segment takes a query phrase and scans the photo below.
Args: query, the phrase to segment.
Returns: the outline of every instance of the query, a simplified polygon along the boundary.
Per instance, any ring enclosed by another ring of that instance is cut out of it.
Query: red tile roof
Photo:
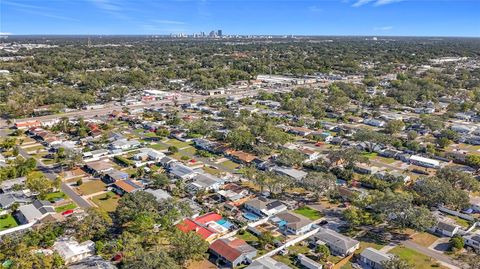
[[[184,221],[178,224],[177,223],[177,228],[183,232],[187,233],[193,231],[197,233],[202,239],[206,240],[211,236],[215,234],[215,232],[211,231],[210,230],[199,225],[193,221],[189,219],[185,219]]]
[[[216,222],[222,219],[222,216],[216,213],[212,212],[210,212],[196,218],[195,221],[196,222],[202,224],[206,224],[213,221]]]
[[[238,248],[238,247],[243,246],[248,244],[243,240],[237,238],[232,240],[226,239],[219,239],[215,241],[211,244],[209,248],[217,254],[221,256],[227,260],[231,262],[235,261],[242,253]]]

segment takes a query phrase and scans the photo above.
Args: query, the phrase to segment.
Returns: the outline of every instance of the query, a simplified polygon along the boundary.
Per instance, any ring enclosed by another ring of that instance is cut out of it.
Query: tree
[[[323,244],[319,244],[315,250],[315,252],[320,256],[319,258],[323,261],[327,261],[328,257],[331,255],[330,252],[329,248],[325,245]]]
[[[455,188],[471,191],[476,191],[480,190],[480,182],[472,176],[473,175],[458,170],[453,167],[448,166],[443,168],[439,169],[436,174],[436,178],[447,181]]]
[[[381,264],[383,269],[411,269],[412,267],[404,260],[395,255],[395,256],[390,259],[387,260],[382,262]]]
[[[415,140],[418,136],[418,133],[416,131],[412,130],[408,132],[407,135],[407,139],[411,141]]]
[[[450,238],[449,242],[450,244],[450,248],[454,251],[460,250],[464,248],[465,244],[464,238],[460,236],[456,235],[451,238]]]
[[[125,195],[120,199],[117,207],[115,211],[116,216],[121,225],[126,225],[136,220],[137,217],[144,217],[145,214],[150,214],[154,219],[158,219],[158,212],[159,204],[154,195],[150,193],[143,191],[137,191],[139,192],[129,193]]]
[[[425,205],[429,207],[441,205],[454,209],[458,209],[460,210],[466,208],[469,204],[469,197],[467,193],[463,190],[454,188],[450,183],[443,179],[433,177],[429,178],[424,178],[416,181],[413,188],[417,195],[415,197],[416,201],[421,204]]]
[[[159,189],[164,187],[170,183],[170,181],[166,174],[162,173],[157,173],[152,175],[152,187]]]
[[[163,138],[164,137],[166,137],[171,133],[167,130],[169,129],[163,128],[158,128],[155,132],[156,135]]]
[[[405,125],[402,120],[392,120],[388,122],[385,127],[386,132],[390,134],[395,134],[401,131],[405,128]]]
[[[310,191],[312,191],[320,195],[331,189],[335,188],[336,178],[333,174],[329,173],[319,172],[311,172],[303,179],[302,184],[304,188]]]
[[[112,224],[112,220],[107,212],[101,210],[96,208],[87,208],[87,215],[83,219],[79,220],[75,218],[70,218],[69,220],[70,224],[68,225],[74,227],[77,239],[81,241],[90,240],[99,240],[104,238],[107,234],[107,232]]]
[[[231,144],[231,145],[234,149],[241,150],[247,150],[251,149],[255,141],[255,138],[250,131],[241,129],[237,129],[228,133],[227,136],[226,141]]]
[[[41,176],[33,175],[28,175],[26,181],[26,186],[31,190],[38,193],[40,199],[44,199],[46,195],[47,194],[52,191],[53,191],[53,183],[42,174]]]
[[[353,138],[357,141],[363,142],[365,144],[366,148],[367,151],[372,152],[379,146],[387,143],[390,141],[389,137],[384,134],[375,131],[363,129],[359,129],[355,134]]]
[[[441,137],[436,140],[437,145],[441,148],[445,148],[449,146],[452,142],[451,140],[446,137]]]
[[[480,169],[480,155],[474,155],[470,154],[468,155],[467,155],[465,160],[468,165],[474,168],[479,169]]]
[[[164,250],[153,251],[151,252],[147,252],[143,250],[138,250],[140,251],[135,252],[133,260],[129,260],[123,264],[123,268],[130,269],[135,269],[139,268],[146,269],[179,269],[181,268],[176,262],[170,255],[169,253]]]
[[[204,240],[195,232],[190,232],[186,233],[176,230],[171,236],[170,242],[172,247],[171,256],[182,265],[186,265],[188,261],[193,261],[202,259],[208,249],[208,243]]]
[[[280,152],[280,154],[276,157],[275,162],[280,165],[287,166],[300,166],[306,158],[304,156],[300,151],[296,150],[289,149],[285,149]]]
[[[177,147],[175,146],[169,146],[168,148],[168,152],[171,154],[177,153],[179,151]]]

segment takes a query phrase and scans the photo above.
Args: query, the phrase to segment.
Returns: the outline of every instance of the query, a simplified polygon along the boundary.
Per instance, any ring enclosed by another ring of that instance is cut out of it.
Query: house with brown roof
[[[256,156],[252,154],[251,154],[241,151],[229,150],[231,151],[227,151],[228,157],[229,157],[233,160],[232,161],[239,163],[250,163],[257,158],[256,157]]]
[[[132,193],[143,189],[143,185],[139,182],[131,180],[118,180],[113,183],[113,190],[120,195],[123,195],[127,193]]]
[[[298,235],[303,234],[311,230],[313,225],[313,221],[299,214],[295,213],[291,211],[284,211],[286,212],[281,212],[271,219],[276,222],[280,229],[283,233],[288,234]]]
[[[217,265],[233,268],[242,264],[246,264],[251,263],[253,259],[257,254],[257,250],[245,242],[244,240],[236,238],[222,238],[215,241],[210,245],[209,250],[211,254]]]

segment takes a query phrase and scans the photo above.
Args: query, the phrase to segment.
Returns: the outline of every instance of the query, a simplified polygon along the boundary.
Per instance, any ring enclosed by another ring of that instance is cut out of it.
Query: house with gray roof
[[[167,192],[161,189],[147,189],[143,191],[150,193],[155,196],[156,200],[160,202],[160,201],[165,200],[172,198],[170,194]]]
[[[275,166],[275,167],[272,168],[272,171],[278,174],[282,175],[287,176],[295,180],[299,181],[306,177],[308,173],[301,170],[296,169],[292,168]]]
[[[256,214],[256,215],[264,217],[269,217],[275,215],[280,212],[287,210],[287,206],[279,201],[277,200],[272,200],[262,197],[258,197],[245,202],[243,206],[246,210]]]
[[[299,214],[298,214],[291,211],[287,212],[281,212],[271,219],[279,226],[279,227],[282,232],[286,234],[290,234],[297,235],[303,234],[311,230],[313,225],[313,221]]]
[[[358,249],[360,245],[359,241],[343,235],[332,230],[328,229],[321,228],[318,233],[317,233],[311,237],[315,245],[319,245],[323,244],[327,246],[330,250],[333,255],[342,256],[347,256],[353,253]]]
[[[297,258],[299,262],[304,268],[311,269],[322,269],[323,267],[323,265],[313,260],[302,254],[298,254],[297,257]]]
[[[183,164],[179,163],[174,163],[172,164],[171,164],[169,173],[174,177],[179,179],[188,180],[186,179],[191,179],[196,175],[195,171],[191,168]]]
[[[388,254],[375,249],[370,247],[369,247],[365,249],[364,249],[360,255],[359,262],[362,267],[364,268],[379,269],[383,269],[383,268],[382,264],[387,261],[391,259],[393,256],[392,254]]]
[[[6,209],[10,208],[13,204],[17,203],[20,205],[26,204],[31,202],[31,200],[20,193],[15,193],[11,192],[13,193],[4,193],[0,194],[0,209]]]
[[[292,268],[283,263],[275,260],[268,256],[265,257],[261,258],[254,261],[248,266],[244,269],[290,269]]]
[[[206,173],[199,173],[193,177],[193,181],[187,185],[187,190],[191,193],[196,193],[199,191],[203,191],[201,190],[208,191],[213,190],[218,191],[225,181],[213,175]]]
[[[443,221],[439,221],[435,227],[433,231],[443,236],[453,237],[455,235],[459,232],[460,226],[452,223],[450,223]]]
[[[15,214],[16,219],[22,224],[26,224],[38,221],[42,219],[46,216],[50,214],[55,214],[55,209],[49,201],[44,201],[36,200],[31,204],[20,206]]]

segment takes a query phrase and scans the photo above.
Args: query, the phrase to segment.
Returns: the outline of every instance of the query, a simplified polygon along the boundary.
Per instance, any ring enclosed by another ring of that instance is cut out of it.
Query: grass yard
[[[18,226],[17,222],[16,221],[11,214],[8,214],[0,216],[0,231],[4,230]]]
[[[76,204],[74,203],[70,203],[68,204],[56,207],[55,210],[57,212],[63,212],[69,210],[71,210],[77,208]]]
[[[33,146],[24,146],[22,147],[25,151],[30,152],[36,151],[39,150],[45,150],[44,146],[42,145],[37,145]]]
[[[362,154],[360,154],[364,157],[368,157],[366,158],[371,159],[377,157],[378,154],[375,152],[362,152]]]
[[[363,250],[369,247],[373,248],[377,250],[379,250],[385,246],[374,242],[368,242],[359,240],[360,242],[360,247],[355,252],[356,254],[360,254]]]
[[[166,145],[155,143],[153,143],[149,145],[146,147],[151,148],[157,150],[167,150],[168,148],[168,146],[164,146]]]
[[[66,196],[64,192],[58,191],[59,192],[54,192],[46,194],[45,199],[51,202],[62,199],[66,198]]]
[[[77,186],[77,190],[80,194],[81,195],[88,195],[103,191],[106,189],[106,184],[104,183],[100,180],[93,180],[85,182],[83,184],[78,187]]]
[[[240,165],[232,161],[228,160],[220,163],[218,164],[221,165],[226,168],[229,169],[234,170],[238,168],[239,166]]]
[[[222,171],[218,169],[215,169],[210,167],[204,166],[202,169],[206,172],[210,174],[218,176],[219,175],[221,175]]]
[[[175,139],[170,139],[164,143],[168,144],[170,146],[175,146],[180,149],[185,147],[192,146],[190,145],[192,144],[188,143]]]
[[[449,215],[448,217],[452,219],[459,225],[465,228],[467,228],[471,226],[469,221],[466,220],[458,217],[457,216]]]
[[[379,156],[377,156],[376,159],[377,161],[387,164],[391,164],[395,162],[396,160],[392,158],[387,158]]]
[[[412,236],[412,241],[422,246],[427,247],[428,247],[434,243],[439,237],[436,236],[429,233],[423,232],[419,232]]]
[[[101,209],[108,212],[114,212],[118,204],[118,202],[120,198],[119,196],[112,192],[108,192],[110,196],[110,198],[106,199],[106,194],[102,194],[92,197],[92,201]]]
[[[435,268],[433,267],[440,268],[446,268],[441,266],[436,266],[437,262],[433,259],[427,256],[412,249],[407,248],[403,246],[398,246],[394,248],[388,253],[391,253],[397,255],[402,259],[406,260],[414,269],[422,269]]]
[[[236,237],[243,240],[247,242],[254,242],[259,241],[258,237],[253,234],[250,232],[246,230],[244,230],[246,231],[242,234],[237,233]]]
[[[296,258],[292,256],[288,255],[283,256],[279,255],[276,255],[272,257],[275,260],[281,262],[285,264],[291,268],[296,269],[300,267],[295,266],[295,260]]]
[[[187,154],[194,155],[195,155],[196,151],[196,148],[195,148],[191,146],[189,147],[181,150],[181,151]]]
[[[302,206],[304,207],[299,208],[293,211],[296,213],[306,217],[311,220],[317,220],[322,217],[322,214],[318,211],[311,208],[307,206]]]

